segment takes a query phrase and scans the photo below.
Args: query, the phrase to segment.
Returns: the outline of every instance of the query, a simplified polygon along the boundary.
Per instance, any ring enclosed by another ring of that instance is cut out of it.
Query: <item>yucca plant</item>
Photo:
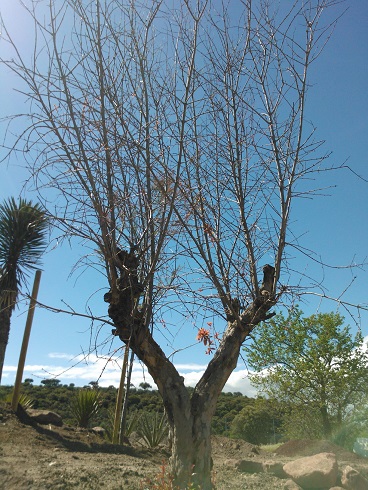
[[[34,400],[29,396],[25,394],[20,394],[18,402],[18,404],[22,406],[22,408],[26,410],[29,409],[33,408],[34,404]],[[8,393],[5,398],[5,402],[11,404],[12,402],[13,393]]]
[[[132,432],[136,431],[138,424],[140,420],[141,416],[140,412],[136,411],[135,410],[128,418],[126,424],[125,430],[125,434],[124,435],[128,437],[132,434]]]
[[[70,406],[73,417],[79,427],[83,428],[87,428],[93,418],[98,412],[100,408],[101,394],[98,390],[92,389],[81,389],[76,394],[72,400]]]
[[[6,348],[9,336],[11,315],[16,305],[18,294],[25,281],[28,271],[35,268],[46,246],[45,236],[48,223],[46,216],[40,205],[20,198],[18,203],[13,197],[0,204],[0,383],[1,380]]]
[[[134,411],[128,418],[126,424],[124,432],[124,437],[129,437],[136,429],[141,416],[141,413],[138,411]],[[106,431],[106,436],[108,440],[112,441],[112,437],[114,424],[114,417],[115,415],[114,410],[109,409],[108,412],[107,423],[108,427]]]
[[[146,412],[142,414],[137,432],[138,435],[143,438],[143,439],[149,448],[154,448],[158,446],[163,440],[166,436],[168,432],[168,425],[165,414],[151,413]]]

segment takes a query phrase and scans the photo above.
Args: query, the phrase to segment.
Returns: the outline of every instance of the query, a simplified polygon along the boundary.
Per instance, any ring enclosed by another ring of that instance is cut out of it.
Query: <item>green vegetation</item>
[[[27,395],[25,394],[21,394],[18,400],[18,404],[22,406],[25,410],[30,409],[34,407],[34,400]],[[11,404],[13,396],[13,392],[11,392],[7,394],[5,398],[5,402]]]
[[[281,416],[279,404],[262,398],[258,398],[245,406],[234,418],[231,425],[230,436],[234,438],[240,438],[257,445],[264,444],[275,443],[280,437]]]
[[[145,442],[149,448],[155,448],[164,440],[168,433],[168,425],[167,420],[165,414],[153,413],[144,412],[139,420],[139,424],[137,432],[140,437],[142,437]]]
[[[353,414],[361,407],[367,396],[368,390],[368,353],[362,348],[363,340],[359,333],[353,337],[348,326],[343,327],[344,319],[341,315],[334,313],[322,313],[305,318],[299,308],[293,308],[286,319],[282,314],[277,315],[264,326],[255,330],[254,344],[246,348],[249,363],[259,374],[252,376],[252,383],[266,396],[284,404],[285,412],[283,433],[289,438],[331,438],[336,433],[342,434],[344,428]]]
[[[260,397],[256,399],[246,397],[239,393],[221,393],[212,426],[212,434],[245,440],[252,443],[269,447],[282,440],[302,438],[320,438],[324,436],[318,423],[319,418],[311,402],[309,411],[300,410],[300,405],[282,403],[276,400],[271,401]],[[32,403],[32,408],[53,410],[63,418],[64,423],[74,426],[98,425],[104,427],[108,438],[110,436],[117,391],[114,386],[93,388],[86,386],[82,388],[75,387],[74,384],[63,385],[57,380],[47,380],[39,385],[33,385],[33,379],[26,378],[22,386],[21,405]],[[128,438],[132,432],[137,431],[149,447],[154,447],[161,443],[167,432],[162,403],[158,391],[141,388],[133,388],[130,394],[128,416],[125,434]],[[334,430],[330,438],[334,442],[351,450],[356,437],[368,437],[368,429],[366,423],[368,412],[368,398],[359,409],[355,410],[344,420],[344,424],[338,429]],[[90,395],[94,397],[98,393],[98,410],[92,410],[94,416],[85,424],[77,419],[73,405],[70,401]],[[0,399],[10,402],[13,387],[9,386],[0,386]]]
[[[22,384],[22,393],[34,400],[33,409],[47,409],[57,412],[63,419],[66,424],[75,425],[76,421],[72,413],[70,400],[81,391],[87,390],[95,391],[88,386],[79,389],[72,383],[68,385],[62,385],[59,380],[51,379],[41,381],[41,385],[34,385],[32,379],[28,378]],[[140,416],[145,413],[152,413],[163,414],[164,412],[162,400],[157,390],[150,390],[145,387],[136,388],[132,387],[129,396],[128,417],[126,431],[127,435],[136,429]],[[229,436],[232,421],[242,408],[255,400],[238,393],[221,393],[213,421],[212,432],[218,435]],[[111,429],[111,413],[114,412],[117,390],[114,386],[107,387],[97,387],[100,394],[99,409],[93,419],[93,424],[104,427],[108,433]],[[0,386],[0,399],[3,399],[12,392],[12,386]]]
[[[100,408],[101,395],[99,391],[94,389],[83,389],[77,391],[73,398],[71,402],[71,411],[74,418],[78,426],[84,428],[88,428],[90,424],[93,419],[97,414]]]

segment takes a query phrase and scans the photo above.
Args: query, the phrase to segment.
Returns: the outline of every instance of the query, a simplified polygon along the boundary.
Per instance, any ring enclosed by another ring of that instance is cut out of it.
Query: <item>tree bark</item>
[[[320,409],[321,416],[324,436],[326,439],[330,438],[332,431],[330,420],[328,413],[328,410],[326,405],[322,405]]]
[[[11,308],[0,304],[0,384],[2,377],[3,367],[5,359],[5,354],[10,332]]]

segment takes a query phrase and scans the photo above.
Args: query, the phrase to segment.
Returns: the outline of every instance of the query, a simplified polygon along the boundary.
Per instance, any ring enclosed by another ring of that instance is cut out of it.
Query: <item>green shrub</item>
[[[101,395],[98,390],[90,389],[80,389],[76,394],[72,400],[70,407],[72,415],[78,426],[83,428],[87,428],[94,416],[96,416],[100,408]]]
[[[163,440],[167,436],[168,430],[168,424],[166,418],[164,414],[154,413],[150,413],[144,412],[139,420],[139,427],[137,433],[145,442],[149,448],[154,448],[158,446]]]

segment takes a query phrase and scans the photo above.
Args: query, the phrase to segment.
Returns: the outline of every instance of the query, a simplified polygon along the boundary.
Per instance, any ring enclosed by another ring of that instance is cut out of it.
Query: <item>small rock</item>
[[[94,433],[101,436],[104,436],[106,431],[105,430],[105,429],[99,426],[95,427],[94,427],[90,430]]]
[[[288,479],[284,484],[283,489],[286,490],[303,490],[299,485],[292,480],[290,479]]]
[[[283,467],[285,474],[303,488],[313,489],[328,488],[337,484],[338,471],[338,467],[335,454],[331,453],[321,453],[308,457],[300,458],[285,464]]]
[[[263,471],[263,467],[262,462],[259,462],[251,460],[239,460],[236,465],[236,469],[241,472],[252,473],[262,473]]]
[[[285,473],[283,469],[284,464],[279,462],[271,461],[266,461],[262,463],[263,467],[263,471],[266,473],[274,475],[279,478],[283,478],[285,477]]]
[[[225,460],[223,464],[226,466],[237,469],[238,465],[239,465],[241,460],[237,459],[227,459],[229,460]]]
[[[356,470],[350,466],[346,466],[343,471],[341,481],[343,487],[348,490],[368,490],[368,480]]]

